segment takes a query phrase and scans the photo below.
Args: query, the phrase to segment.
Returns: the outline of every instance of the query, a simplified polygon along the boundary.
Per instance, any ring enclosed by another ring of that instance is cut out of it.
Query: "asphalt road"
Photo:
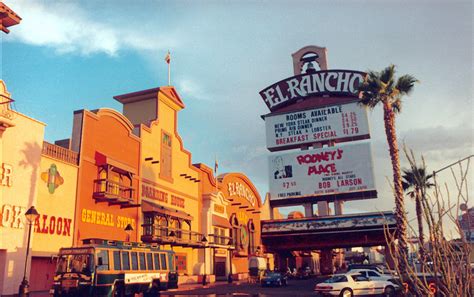
[[[313,290],[316,283],[316,279],[309,279],[307,280],[289,280],[287,286],[279,287],[262,287],[258,284],[241,283],[225,284],[221,284],[204,288],[186,289],[169,292],[161,292],[161,296],[179,296],[183,297],[188,296],[207,296],[211,297],[218,296],[244,296],[242,297],[250,296],[254,297],[277,296],[293,296],[298,297],[315,296]]]

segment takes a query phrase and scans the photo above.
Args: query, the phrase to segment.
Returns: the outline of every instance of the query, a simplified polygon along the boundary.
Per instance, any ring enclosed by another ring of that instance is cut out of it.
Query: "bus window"
[[[106,250],[99,250],[97,253],[97,263],[98,263],[97,267],[97,271],[102,271],[109,270],[109,260],[108,251]]]
[[[123,270],[130,270],[130,265],[129,252],[122,252],[122,264]]]
[[[149,270],[153,270],[153,258],[151,253],[148,253],[146,254],[147,258],[147,269]]]
[[[159,254],[157,253],[155,253],[153,254],[154,258],[154,262],[155,270],[161,270],[159,258]]]
[[[140,252],[139,255],[139,262],[140,270],[146,270],[145,254],[144,252]]]
[[[167,269],[166,254],[162,253],[161,255],[160,253],[160,258],[162,267],[160,267],[164,270],[168,270]]]
[[[113,251],[114,270],[121,270],[121,262],[120,251]]]
[[[137,252],[131,252],[131,256],[132,270],[138,270],[138,263]]]

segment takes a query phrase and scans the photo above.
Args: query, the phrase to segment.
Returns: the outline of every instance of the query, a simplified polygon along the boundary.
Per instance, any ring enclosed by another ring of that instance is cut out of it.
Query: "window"
[[[187,268],[187,258],[186,254],[176,254],[176,268],[178,272],[186,272]],[[173,263],[170,263],[170,267],[173,267],[172,264]]]
[[[153,270],[153,255],[150,253],[145,254],[147,255],[147,269],[149,270]]]
[[[130,270],[130,265],[129,252],[121,252],[122,258],[122,266],[123,270]]]
[[[161,270],[160,264],[159,255],[160,254],[157,253],[153,254],[154,260],[155,271],[156,270]]]
[[[131,252],[131,256],[132,270],[138,270],[138,263],[137,252]]]
[[[144,270],[148,269],[146,267],[145,257],[145,253],[141,252],[139,254],[139,262],[140,270]]]
[[[109,270],[109,260],[108,251],[106,250],[99,250],[97,254],[97,259],[98,263],[97,270],[100,271]]]
[[[163,131],[162,133],[161,148],[160,169],[161,167],[160,173],[160,177],[162,177],[170,179],[172,178],[172,140],[171,135]]]
[[[167,270],[168,269],[167,267],[166,254],[160,254],[161,266],[162,264],[161,268],[164,270]]]
[[[367,271],[368,276],[371,277],[378,277],[380,276],[376,273],[372,271]]]
[[[120,252],[118,251],[113,251],[114,270],[121,270],[121,261]]]

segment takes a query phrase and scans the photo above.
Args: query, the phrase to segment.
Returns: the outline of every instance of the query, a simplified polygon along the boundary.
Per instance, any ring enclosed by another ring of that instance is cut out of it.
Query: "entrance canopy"
[[[384,212],[380,213],[373,213],[318,217],[294,219],[271,220],[261,221],[262,227],[262,241],[268,251],[299,250],[307,250],[339,248],[366,246],[386,245],[385,231],[394,231],[396,227],[395,215],[391,212]]]

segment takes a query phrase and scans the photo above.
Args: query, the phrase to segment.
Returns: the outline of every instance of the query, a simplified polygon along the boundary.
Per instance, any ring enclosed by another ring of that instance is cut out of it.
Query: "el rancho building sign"
[[[370,142],[370,132],[366,108],[357,103],[360,99],[359,85],[365,81],[366,73],[354,70],[328,69],[326,48],[314,46],[307,46],[292,54],[294,72],[294,76],[282,80],[263,89],[259,94],[271,112],[262,116],[266,127],[266,143],[268,151],[277,152],[298,149],[302,151],[272,154],[269,158],[269,169],[270,201],[272,206],[296,205],[298,201],[312,203],[316,201],[355,200],[377,198],[374,178]]]
[[[345,96],[358,98],[359,94],[357,89],[359,84],[362,83],[366,74],[360,71],[344,70],[325,70],[312,73],[307,73],[287,78],[272,85],[259,92],[268,108],[273,112],[279,108],[293,103],[300,99],[316,96],[330,95]]]

